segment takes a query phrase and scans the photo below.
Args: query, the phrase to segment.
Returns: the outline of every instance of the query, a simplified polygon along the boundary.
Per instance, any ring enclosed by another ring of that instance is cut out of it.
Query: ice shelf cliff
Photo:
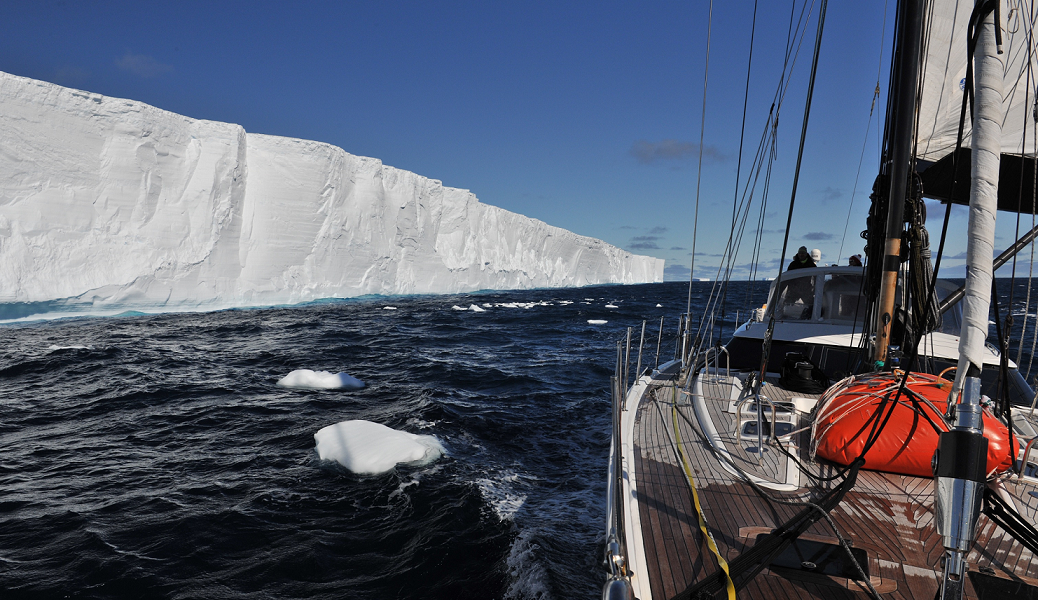
[[[478,201],[472,193],[319,142],[247,133],[238,125],[189,118],[134,101],[107,97],[0,72],[0,304],[60,303],[145,309],[206,308],[276,304],[371,294],[451,293],[487,289],[533,288],[662,281],[663,260],[630,254],[618,248]]]

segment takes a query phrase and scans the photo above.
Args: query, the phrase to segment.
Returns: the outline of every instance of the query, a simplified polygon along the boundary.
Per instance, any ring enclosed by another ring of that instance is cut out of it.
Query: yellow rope
[[[721,555],[715,542],[708,530],[705,516],[699,500],[692,473],[682,448],[682,444],[678,419],[678,411],[677,402],[678,394],[675,386],[672,407],[672,413],[676,445],[681,463],[692,492],[692,496],[697,513],[699,526],[707,541],[709,548],[715,556],[719,565],[725,574],[728,600],[736,600],[736,594],[733,581],[730,575],[728,563]]]

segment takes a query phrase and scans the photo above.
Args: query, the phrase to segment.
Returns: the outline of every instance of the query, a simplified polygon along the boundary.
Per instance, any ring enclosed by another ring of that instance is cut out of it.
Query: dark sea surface
[[[604,574],[605,485],[610,428],[609,386],[619,337],[649,320],[643,365],[655,364],[659,318],[665,316],[661,361],[673,356],[678,314],[686,310],[688,284],[664,284],[338,301],[285,308],[40,321],[0,327],[0,598],[331,598],[558,599],[600,597]],[[360,476],[316,455],[314,434],[323,427],[347,420],[366,420],[411,433],[436,436],[447,455],[424,466],[402,466],[381,475]],[[274,383],[297,368],[349,373],[368,384],[362,391],[280,389]],[[736,313],[764,303],[764,284],[736,283],[729,291],[726,336]],[[701,312],[712,283],[696,283],[692,295],[693,314]],[[1022,328],[1024,286],[1014,294],[1017,333]],[[1029,357],[1034,318],[1030,318],[1025,353]],[[476,303],[486,311],[457,310]]]

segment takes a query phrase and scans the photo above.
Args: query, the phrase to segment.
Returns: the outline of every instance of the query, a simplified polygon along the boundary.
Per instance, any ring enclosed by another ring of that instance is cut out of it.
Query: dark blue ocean
[[[688,284],[667,284],[353,300],[280,308],[41,321],[0,326],[0,596],[4,598],[316,598],[571,599],[600,597],[610,416],[609,383],[616,357],[616,340],[649,320],[643,365],[655,364],[659,318],[665,316],[661,361],[673,356],[678,314],[686,310]],[[316,455],[314,433],[326,426],[357,418],[437,438],[448,452],[441,459],[421,467],[402,466],[381,475],[359,476]],[[313,391],[278,388],[274,383],[296,368],[348,373],[368,384],[358,391]],[[727,335],[738,310],[763,304],[765,284],[738,283],[729,291]],[[695,283],[692,312],[700,312],[712,283]],[[476,303],[486,311],[457,310]]]

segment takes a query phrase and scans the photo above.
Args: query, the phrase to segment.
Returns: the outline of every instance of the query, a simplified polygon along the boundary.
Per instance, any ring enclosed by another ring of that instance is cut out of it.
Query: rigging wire
[[[690,272],[688,300],[686,313],[691,315],[691,305],[692,285],[694,275],[695,257],[697,237],[699,204],[700,198],[700,189],[702,170],[703,145],[705,130],[706,104],[708,85],[709,66],[712,26],[713,0],[710,0],[709,9],[706,54],[704,72],[703,97],[701,119],[696,192]]]
[[[776,291],[781,284],[782,268],[785,261],[792,218],[795,202],[808,126],[822,38],[827,0],[822,0],[818,18],[818,25],[805,105],[805,109],[797,158],[784,237],[778,276],[776,280]],[[772,311],[767,330],[765,334],[762,355],[762,363],[757,384],[757,392],[763,382],[768,362],[772,337],[775,325],[775,311]]]
[[[758,0],[754,0],[754,8],[751,23],[751,34],[747,65],[747,73],[744,94],[744,102],[741,125],[734,193],[732,219],[729,240],[733,238],[736,227],[737,208],[739,195],[739,187],[741,172],[741,167],[746,126],[746,117],[748,110],[748,97],[752,67],[753,52],[755,37],[755,28]],[[721,330],[718,337],[723,337],[723,329],[726,312],[726,303],[728,286],[726,277],[725,284],[722,288],[721,313]]]
[[[1032,285],[1033,271],[1034,245],[1032,242],[1031,247],[1031,258],[1028,271],[1026,297],[1023,313],[1023,322],[1015,361],[1019,370],[1021,363],[1023,345],[1026,335]],[[1025,107],[1030,106],[1030,93],[1034,78],[1032,62],[1033,58],[1032,54],[1034,10],[1034,0],[1032,0],[1028,17],[1028,42],[1027,65],[1025,79]],[[1026,155],[1027,129],[1027,111],[1024,110],[1024,127],[1022,145],[1022,155]],[[1038,183],[1033,176],[1032,187],[1032,230],[1035,226],[1035,197],[1033,186]],[[1019,193],[1021,197],[1023,193],[1023,168],[1021,168],[1020,188]],[[1033,127],[1031,136],[1035,136],[1038,131],[1038,127]],[[1036,339],[1038,339],[1038,323],[1036,323]],[[1038,170],[1038,159],[1034,165]],[[1017,216],[1019,229],[1019,210]],[[1014,270],[1015,268],[1015,255],[1014,257]]]
[[[843,256],[843,250],[851,215],[852,215],[855,196],[863,162],[864,155],[867,147],[872,120],[877,99],[881,96],[881,90],[880,83],[882,71],[882,61],[885,45],[885,27],[887,14],[888,2],[885,0],[881,34],[880,49],[877,70],[876,86],[873,94],[865,136],[849,203],[845,225],[838,254],[838,262]]]
[[[770,140],[771,150],[768,161],[777,160],[776,139],[777,135],[778,115],[782,101],[789,86],[790,82],[787,76],[795,66],[799,51],[806,37],[807,30],[806,25],[813,13],[814,2],[802,4],[799,18],[794,22],[796,2],[792,4],[789,30],[787,34],[787,45],[784,65],[765,127],[754,163],[758,166],[751,171],[755,178],[759,178],[760,168],[759,162],[763,160],[764,150]],[[707,301],[707,306],[702,312],[697,330],[696,339],[692,346],[691,355],[697,355],[704,340],[712,337],[712,326],[716,309],[717,288],[718,282],[727,279],[729,275],[721,276],[723,269],[719,267]],[[734,260],[731,256],[732,240],[730,237],[725,252],[722,256],[722,264],[726,258],[730,261]],[[743,192],[745,199],[749,185],[748,180]],[[705,331],[708,322],[711,326],[710,331]],[[769,161],[768,171],[769,179],[771,165]],[[761,212],[761,220],[765,214]],[[691,284],[689,293],[691,297]]]

